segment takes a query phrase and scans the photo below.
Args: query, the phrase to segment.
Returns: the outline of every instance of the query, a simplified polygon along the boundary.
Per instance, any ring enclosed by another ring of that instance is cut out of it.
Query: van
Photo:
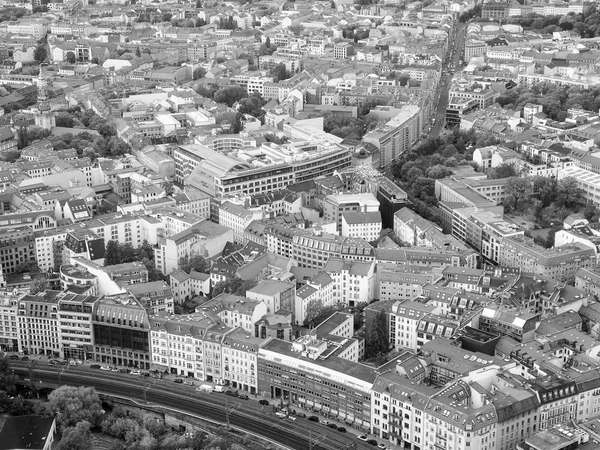
[[[214,387],[214,392],[223,393],[224,391],[224,387],[220,385]]]
[[[213,392],[213,388],[212,386],[207,384],[204,384],[202,385],[196,389],[196,391],[205,393],[209,393]]]

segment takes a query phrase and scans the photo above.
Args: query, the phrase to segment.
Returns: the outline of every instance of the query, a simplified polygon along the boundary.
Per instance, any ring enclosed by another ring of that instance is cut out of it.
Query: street
[[[453,76],[450,72],[461,69],[460,61],[462,57],[467,28],[467,24],[463,23],[456,23],[456,39],[451,39],[451,45],[448,51],[449,57],[443,67],[447,70],[442,75],[440,80],[439,97],[435,114],[435,120],[432,129],[428,134],[428,138],[433,138],[438,137],[442,130],[445,122],[445,116],[449,98],[449,92]],[[450,68],[452,62],[455,68]],[[451,59],[449,55],[453,55]]]

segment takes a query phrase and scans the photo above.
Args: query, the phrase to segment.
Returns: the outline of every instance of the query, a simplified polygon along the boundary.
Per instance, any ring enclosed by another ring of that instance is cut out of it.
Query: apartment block
[[[69,293],[65,293],[58,296],[58,316],[60,332],[60,340],[64,358],[79,360],[83,361],[93,359],[93,345],[94,339],[93,335],[92,322],[94,305],[99,299],[99,297],[86,295],[78,295]]]
[[[350,307],[354,307],[360,304],[366,304],[372,301],[375,297],[375,261],[350,261],[339,258],[330,257],[323,269],[334,281],[333,296],[333,302],[339,304],[344,304]]]
[[[27,226],[17,226],[17,227],[0,230],[0,260],[3,272],[7,274],[15,273],[21,264],[35,262],[35,239],[33,230]]]
[[[350,212],[361,213],[378,212],[380,204],[373,193],[365,193],[363,194],[346,194],[330,195],[326,196],[323,202],[323,211],[325,220],[333,221],[336,223],[337,231],[342,231],[342,219],[344,214]]]
[[[323,307],[333,306],[335,304],[334,291],[335,284],[332,277],[326,272],[322,271],[317,274],[306,281],[304,285],[297,289],[294,304],[294,323],[301,325],[315,317]]]
[[[242,206],[227,201],[219,206],[219,224],[233,230],[233,241],[239,244],[246,244],[244,232],[251,222],[262,217],[262,213],[255,214]]]
[[[64,357],[61,344],[60,327],[58,309],[58,291],[47,291],[32,295],[27,295],[19,300],[18,309],[19,351],[33,355],[44,355],[54,357]]]

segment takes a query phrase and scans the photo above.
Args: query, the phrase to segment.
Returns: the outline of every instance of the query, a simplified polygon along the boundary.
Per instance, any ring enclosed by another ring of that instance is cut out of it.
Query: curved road
[[[436,110],[434,124],[431,131],[428,133],[428,137],[433,138],[438,137],[444,127],[446,111],[449,98],[449,92],[451,85],[451,81],[454,76],[449,73],[444,73],[440,79],[440,85],[438,88],[439,97]],[[454,64],[454,69],[448,70],[457,70],[461,67],[460,62],[464,48],[464,43],[466,36],[467,24],[463,23],[457,23],[451,41],[452,41],[448,51],[448,58],[444,65],[447,70],[452,61]],[[450,59],[452,52],[454,56]]]
[[[373,447],[359,440],[351,433],[341,433],[323,425],[300,418],[294,421],[278,418],[272,411],[272,406],[263,407],[253,400],[246,401],[214,393],[210,394],[202,394],[195,391],[195,386],[178,385],[168,380],[156,380],[152,378],[137,377],[126,374],[103,372],[83,366],[67,368],[60,376],[60,384],[93,386],[100,392],[140,400],[146,400],[150,403],[175,409],[223,423],[226,422],[226,408],[236,407],[230,414],[229,420],[231,425],[256,434],[296,450],[305,450],[311,448],[309,440],[313,443],[312,450],[373,449]],[[57,368],[40,363],[32,371],[33,381],[38,386],[58,385],[61,366]],[[29,370],[21,362],[11,361],[15,373],[24,377],[29,378]]]

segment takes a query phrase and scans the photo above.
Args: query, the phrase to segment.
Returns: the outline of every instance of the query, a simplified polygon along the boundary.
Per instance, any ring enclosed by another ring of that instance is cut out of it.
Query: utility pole
[[[142,387],[143,392],[144,402],[147,403],[147,391],[156,383],[156,379],[153,379],[150,381]]]
[[[323,434],[322,436],[314,438],[313,440],[312,435],[312,431],[310,430],[309,429],[308,450],[313,450],[315,446],[323,442],[326,438],[326,434]]]
[[[37,360],[32,360],[28,365],[29,376],[30,382],[31,383],[33,384],[34,380],[33,378],[34,374],[33,369],[37,362]]]
[[[62,376],[65,371],[68,370],[69,366],[70,365],[66,365],[58,370],[58,379],[59,387],[62,386]]]
[[[228,428],[230,425],[230,413],[239,408],[240,406],[240,404],[235,404],[230,407],[229,405],[228,398],[226,398],[225,412],[226,414],[226,424]]]

